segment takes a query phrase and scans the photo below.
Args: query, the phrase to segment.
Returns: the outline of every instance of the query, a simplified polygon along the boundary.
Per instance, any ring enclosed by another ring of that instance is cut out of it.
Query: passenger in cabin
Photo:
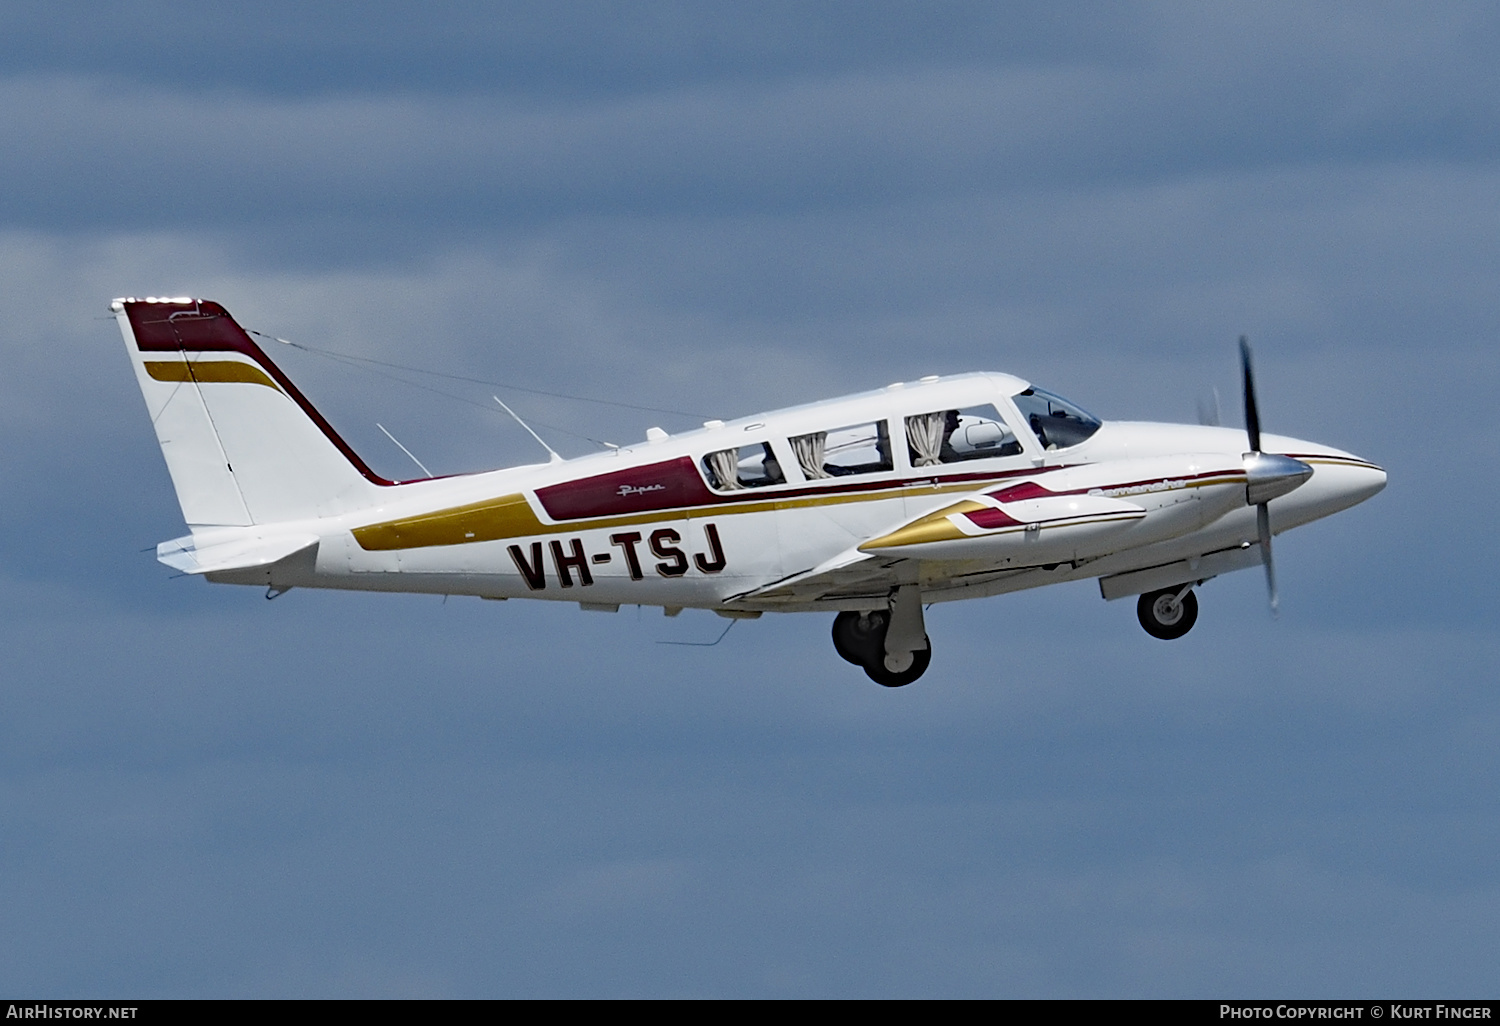
[[[745,450],[741,449],[740,475],[743,482],[749,487],[758,487],[785,483],[785,477],[769,441],[760,443],[761,452],[757,456],[753,454],[748,459],[743,456]]]
[[[954,462],[960,458],[952,443],[954,432],[958,429],[960,422],[959,410],[951,409],[945,412],[940,457],[941,462]]]
[[[767,484],[775,484],[786,483],[779,462],[769,448],[769,444],[767,442],[767,455],[763,464],[764,475]]]

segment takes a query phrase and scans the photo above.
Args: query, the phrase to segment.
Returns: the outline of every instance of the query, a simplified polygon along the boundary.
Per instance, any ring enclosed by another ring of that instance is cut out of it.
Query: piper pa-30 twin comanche
[[[1195,588],[1216,575],[1263,564],[1274,608],[1271,535],[1356,505],[1386,485],[1382,468],[1328,446],[1260,432],[1248,347],[1241,343],[1247,432],[1211,426],[1102,422],[1072,404],[1005,373],[942,376],[671,434],[652,427],[644,442],[575,459],[434,479],[392,482],[374,474],[222,306],[204,300],[146,298],[112,303],[191,534],[157,547],[162,563],[215,582],[265,586],[270,597],[294,586],[577,601],[583,608],[613,610],[624,604],[710,609],[730,618],[754,618],[766,611],[832,611],[835,649],[880,684],[897,687],[918,679],[931,660],[923,605],[1097,577],[1104,599],[1138,596],[1139,622],[1154,638],[1180,638],[1197,619]]]

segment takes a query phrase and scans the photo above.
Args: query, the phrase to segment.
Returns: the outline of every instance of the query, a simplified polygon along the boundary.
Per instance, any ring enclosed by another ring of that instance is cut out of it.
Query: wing
[[[985,493],[974,493],[864,541],[820,565],[732,598],[733,605],[768,609],[867,608],[884,602],[895,586],[918,583],[925,589],[943,589],[957,584],[974,585],[1074,560],[1079,547],[1113,535],[1147,515],[1142,506],[1098,494],[1056,493],[1029,483]]]

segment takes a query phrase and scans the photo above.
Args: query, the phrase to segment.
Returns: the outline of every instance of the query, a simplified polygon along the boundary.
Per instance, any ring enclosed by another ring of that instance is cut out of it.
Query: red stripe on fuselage
[[[671,460],[538,488],[536,494],[547,513],[553,520],[572,520],[707,505],[723,500],[711,493],[696,470],[692,458],[684,456]]]
[[[1002,502],[1020,501],[1027,499],[1053,497],[1058,494],[1033,481],[1005,487],[988,493],[992,497]]]
[[[995,529],[1006,527],[1019,526],[1021,522],[1014,519],[999,509],[987,508],[973,511],[964,514],[968,519],[977,526],[983,529]]]
[[[783,489],[744,489],[725,494],[709,491],[691,457],[684,456],[667,461],[539,488],[536,495],[550,518],[556,521],[577,520],[618,515],[830,495],[852,494],[968,482],[991,482],[1008,477],[1037,474],[1035,466],[1006,471],[939,476],[927,474],[915,479],[849,482],[845,479],[832,479],[839,482]]]
[[[667,461],[539,488],[536,494],[548,516],[555,521],[580,520],[637,513],[706,508],[722,505],[830,495],[843,495],[970,482],[994,482],[1008,478],[1050,473],[1069,468],[1065,466],[1043,468],[1029,467],[986,473],[970,473],[939,476],[927,474],[915,479],[827,483],[791,488],[737,490],[726,495],[708,490],[691,457],[682,456]],[[1227,469],[1180,477],[1156,478],[1055,492],[1034,481],[1019,482],[987,493],[1003,502],[1142,487],[1166,481],[1193,482],[1238,473]]]

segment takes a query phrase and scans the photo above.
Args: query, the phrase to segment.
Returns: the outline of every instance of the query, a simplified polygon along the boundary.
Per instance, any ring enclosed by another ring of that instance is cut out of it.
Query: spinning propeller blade
[[[1239,340],[1242,368],[1243,389],[1245,410],[1245,420],[1250,452],[1260,453],[1261,449],[1261,434],[1254,382],[1251,350],[1247,336],[1242,335]]]
[[[1279,602],[1275,579],[1274,566],[1272,558],[1272,537],[1270,528],[1268,504],[1262,503],[1257,506],[1257,529],[1262,552],[1271,611],[1273,616],[1279,615]]]
[[[1265,569],[1270,606],[1273,616],[1278,614],[1279,603],[1272,556],[1272,536],[1268,503],[1272,499],[1290,492],[1305,482],[1312,474],[1312,467],[1288,456],[1262,453],[1260,423],[1254,383],[1251,348],[1245,335],[1239,339],[1242,369],[1246,428],[1250,450],[1244,457],[1247,478],[1246,501],[1256,506],[1258,539]]]
[[[1221,422],[1219,393],[1216,387],[1212,389],[1212,399],[1211,404],[1208,397],[1200,396],[1197,403],[1198,421],[1200,425],[1218,427]]]

